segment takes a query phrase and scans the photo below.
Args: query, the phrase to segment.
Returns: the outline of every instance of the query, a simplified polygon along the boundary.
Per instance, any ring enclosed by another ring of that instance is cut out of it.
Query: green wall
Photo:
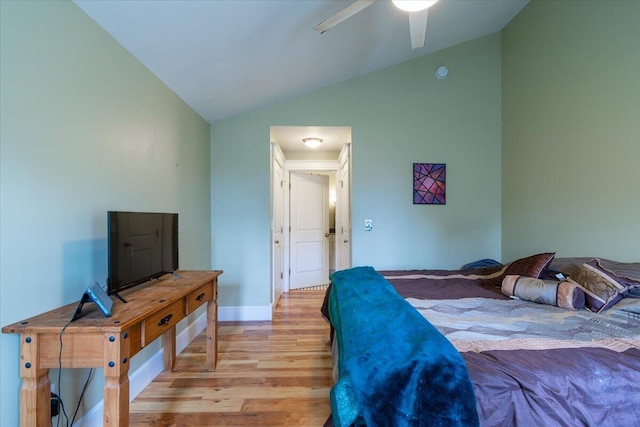
[[[544,1],[534,0],[502,31],[502,153],[503,161],[502,184],[503,191],[502,230],[503,259],[509,260],[540,251],[556,251],[558,256],[598,256],[624,261],[638,261],[640,257],[640,189],[640,57],[640,1]]]
[[[210,193],[209,176],[210,126],[74,4],[66,1],[4,1],[0,2],[1,131],[0,138],[0,322],[3,326],[80,299],[85,288],[93,279],[104,285],[107,272],[106,232],[106,210],[172,211],[180,214],[180,262],[182,268],[210,269]],[[19,336],[2,334],[0,338],[0,412],[3,426],[18,426],[19,354]],[[73,411],[86,376],[86,370],[63,370],[62,391],[67,410]],[[102,397],[102,370],[97,371],[80,413],[96,404]],[[131,372],[161,347],[155,342],[153,347],[132,359]]]
[[[379,269],[430,268],[455,268],[466,262],[486,257],[499,258],[501,253],[500,134],[500,34],[494,34],[361,77],[214,124],[212,128],[212,255],[214,267],[226,271],[220,279],[220,301],[223,306],[268,306],[270,301],[269,129],[271,125],[312,126],[352,126],[352,171],[353,265],[372,265]],[[412,205],[412,166],[413,162],[447,163],[447,204],[443,206]],[[451,69],[447,80],[438,80],[433,73],[443,63]],[[373,218],[374,231],[364,232],[364,218]]]
[[[221,306],[268,306],[270,301],[269,126],[352,126],[353,143],[353,264],[389,268],[454,268],[468,261],[488,257],[506,261],[536,252],[554,250],[561,256],[599,256],[631,261],[640,257],[639,191],[640,85],[637,78],[640,67],[640,1],[532,1],[504,31],[224,121],[209,126],[71,2],[0,2],[0,121],[0,323],[4,325],[78,299],[89,281],[106,279],[106,211],[110,209],[179,211],[181,268],[224,268],[220,281]],[[18,337],[4,334],[0,339],[0,411],[3,425],[18,425]],[[447,206],[412,205],[412,162],[442,162],[447,164]],[[65,372],[64,390],[75,399],[84,381],[84,372],[74,376]],[[88,409],[101,398],[101,382],[98,374],[83,407]],[[158,344],[132,360],[132,371],[158,349]],[[447,80],[436,80],[434,70],[443,63],[451,69]],[[363,232],[363,219],[374,219],[374,232]]]

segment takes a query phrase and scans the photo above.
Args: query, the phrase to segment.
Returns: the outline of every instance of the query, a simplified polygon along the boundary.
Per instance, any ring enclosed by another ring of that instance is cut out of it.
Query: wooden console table
[[[163,336],[164,369],[172,370],[175,362],[175,325],[200,306],[207,303],[207,370],[214,371],[217,359],[217,278],[223,271],[179,271],[180,278],[173,275],[165,275],[140,289],[136,289],[125,295],[127,304],[115,300],[111,317],[105,317],[95,304],[85,304],[80,318],[67,326],[62,335],[61,368],[103,368],[105,380],[103,425],[127,427],[129,423],[129,381],[128,374],[130,358],[158,337]],[[59,368],[60,334],[71,318],[78,303],[74,303],[2,328],[3,333],[21,334],[20,374],[22,381],[20,393],[20,427],[36,426],[41,427],[50,426],[50,390],[49,369]]]

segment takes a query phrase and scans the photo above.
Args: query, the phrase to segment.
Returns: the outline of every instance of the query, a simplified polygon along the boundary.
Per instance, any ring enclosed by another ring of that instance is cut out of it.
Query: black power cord
[[[77,414],[84,395],[92,377],[93,371],[94,373],[94,368],[91,368],[88,375],[83,388],[76,407],[70,425],[73,426]]]
[[[52,418],[58,415],[56,426],[59,427],[62,416],[60,414],[60,409],[62,409],[62,414],[64,415],[66,427],[72,427],[79,409],[81,403],[95,368],[91,368],[84,385],[79,399],[72,418],[71,423],[69,423],[69,419],[66,412],[62,398],[58,395],[54,393],[51,393],[51,413]],[[62,338],[65,330],[75,319],[75,316],[64,326],[60,332],[59,337],[60,347],[58,361],[59,362],[57,383],[59,388],[61,388],[62,353],[63,347],[63,342]],[[50,426],[53,426],[52,422]]]
[[[59,361],[58,374],[58,378],[57,383],[59,388],[61,388],[61,381],[62,359],[63,341],[62,339],[64,332],[73,320],[73,318],[68,321],[66,325],[61,329],[59,336],[59,341],[60,345],[58,361]],[[64,405],[61,398],[57,394],[56,396],[59,407],[62,408],[62,411],[65,417],[67,426],[69,424]],[[61,417],[58,410],[58,417],[56,425],[59,427],[62,416]]]

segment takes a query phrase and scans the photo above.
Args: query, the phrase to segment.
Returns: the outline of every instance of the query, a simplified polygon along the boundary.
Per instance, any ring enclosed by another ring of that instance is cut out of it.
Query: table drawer
[[[168,330],[184,318],[184,299],[181,299],[168,306],[164,307],[156,313],[145,319],[142,323],[141,339],[142,343],[142,347],[146,346],[156,338]]]
[[[141,324],[138,323],[132,326],[127,333],[128,337],[130,341],[129,346],[130,344],[130,355],[132,356],[138,353],[143,347],[141,337]]]
[[[210,282],[203,285],[189,294],[186,299],[186,314],[189,314],[194,311],[198,307],[212,299],[212,291],[213,287],[211,282]]]

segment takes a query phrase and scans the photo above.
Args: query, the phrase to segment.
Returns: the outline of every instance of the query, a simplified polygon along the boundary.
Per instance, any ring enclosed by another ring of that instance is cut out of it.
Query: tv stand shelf
[[[130,358],[155,339],[162,336],[165,369],[173,370],[175,362],[175,325],[203,304],[207,303],[207,370],[214,371],[217,359],[217,278],[223,271],[211,271],[179,271],[181,278],[168,274],[139,289],[134,289],[126,295],[127,303],[115,302],[111,317],[105,317],[94,303],[85,305],[80,318],[67,326],[62,335],[62,351],[60,359],[60,333],[74,314],[77,303],[70,304],[37,316],[3,327],[1,332],[21,334],[20,374],[22,379],[20,394],[20,427],[35,426],[42,427],[50,425],[50,390],[49,369],[59,368],[61,359],[61,368],[103,368],[105,380],[103,425],[126,427],[129,423],[129,381],[128,374]]]

